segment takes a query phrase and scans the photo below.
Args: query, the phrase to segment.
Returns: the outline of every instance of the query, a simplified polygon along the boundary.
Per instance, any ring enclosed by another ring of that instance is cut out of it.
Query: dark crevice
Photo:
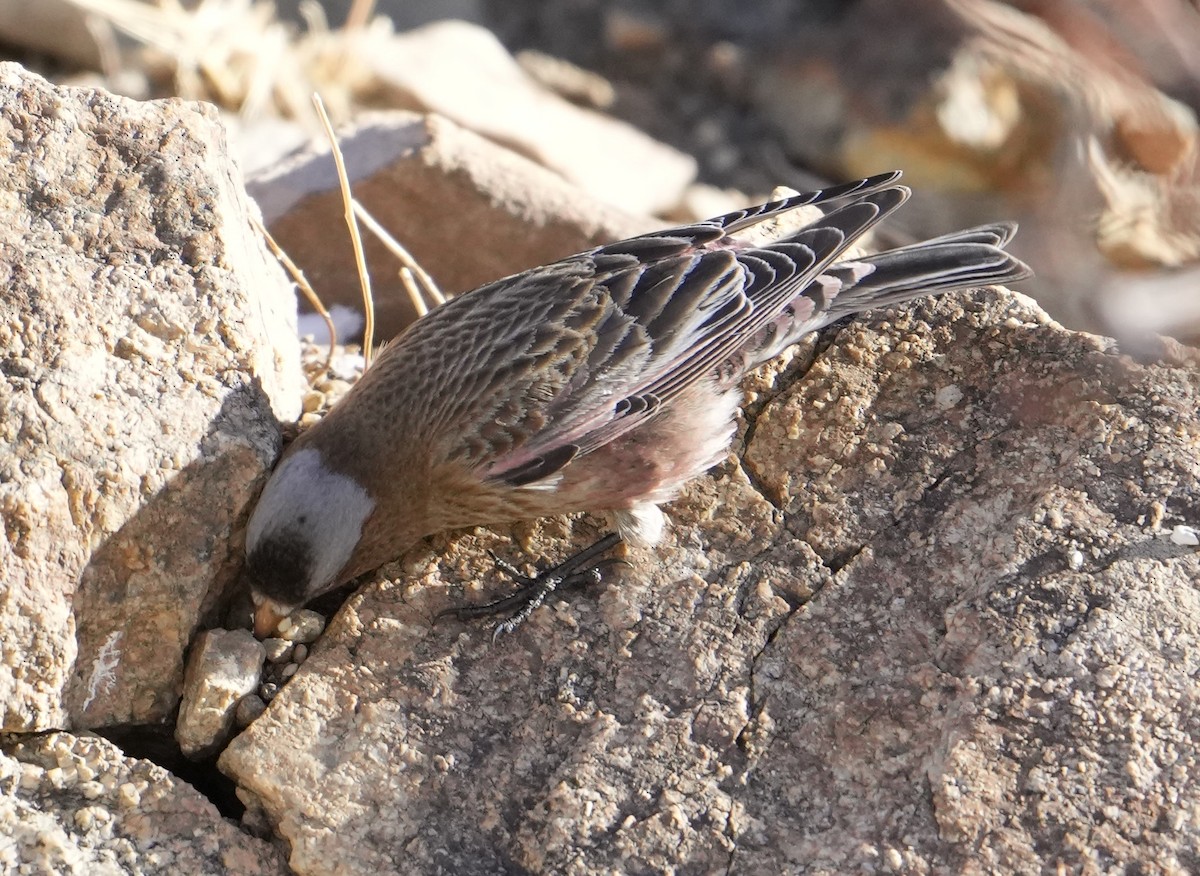
[[[746,478],[752,489],[777,512],[782,514],[785,510],[785,506],[780,497],[774,496],[772,490],[758,478],[757,474],[747,464],[740,452],[737,458],[738,466]],[[747,446],[752,436],[753,424],[746,431],[746,440]]]
[[[831,576],[836,577],[840,572],[854,561],[866,548],[868,544],[862,544],[846,550],[838,552],[828,557],[822,559],[824,566],[829,569]],[[814,595],[820,591],[814,591]]]
[[[121,725],[97,729],[92,731],[116,745],[128,756],[153,762],[189,785],[213,803],[223,817],[239,822],[246,808],[236,795],[236,784],[216,768],[217,754],[205,760],[192,760],[184,755],[174,737],[170,725]]]
[[[734,743],[738,750],[748,757],[750,744],[747,734],[758,722],[765,705],[765,695],[760,693],[757,683],[758,667],[763,657],[773,646],[780,635],[800,610],[818,596],[829,583],[868,546],[864,544],[829,559],[821,558],[822,563],[831,573],[826,580],[814,585],[811,596],[804,600],[796,602],[788,600],[789,610],[767,633],[761,646],[750,658],[747,682],[748,694],[748,711],[750,716],[735,738]],[[730,853],[727,872],[732,872],[737,849],[732,837],[733,848]],[[769,740],[758,743],[764,747],[769,744]]]
[[[747,742],[745,736],[748,729],[756,723],[763,707],[762,697],[758,693],[756,680],[757,668],[763,656],[773,645],[782,631],[790,622],[796,613],[802,606],[794,607],[767,632],[762,645],[751,657],[749,663],[749,670],[747,682],[749,711],[751,716],[735,738],[735,744],[744,754],[747,749]]]

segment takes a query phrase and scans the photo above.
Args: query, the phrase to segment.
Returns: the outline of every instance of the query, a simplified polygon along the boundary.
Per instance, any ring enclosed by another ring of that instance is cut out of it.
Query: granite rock
[[[1200,377],[1191,369],[1134,363],[1103,338],[1065,331],[1020,295],[989,290],[876,314],[802,345],[748,381],[746,424],[734,455],[668,507],[672,533],[657,555],[631,555],[591,592],[551,601],[514,634],[494,644],[486,624],[431,623],[438,609],[504,592],[487,552],[553,561],[597,536],[600,522],[585,517],[515,526],[504,537],[482,530],[436,538],[384,570],[345,605],[311,655],[262,716],[224,751],[219,764],[289,845],[297,873],[688,872],[942,872],[978,866],[1002,872],[1085,872],[1095,865],[1185,873],[1200,863],[1197,693],[1200,553],[1169,538],[1176,525],[1200,520]]]
[[[0,730],[23,731],[157,721],[167,717],[177,704],[185,650],[202,617],[219,603],[240,569],[240,526],[281,445],[277,419],[294,419],[299,411],[300,387],[292,292],[281,270],[249,227],[250,205],[224,148],[223,131],[212,109],[176,101],[138,103],[87,89],[58,89],[14,64],[0,65],[0,198],[7,221],[0,223],[0,411]]]
[[[191,757],[206,757],[218,752],[228,740],[242,699],[255,692],[261,679],[266,648],[247,630],[212,629],[201,633],[194,642],[185,673],[175,737],[184,755]]]
[[[115,745],[99,737],[55,732],[0,745],[0,869],[7,873],[50,873],[74,876],[115,876],[121,874],[235,873],[256,876],[289,872],[282,855],[269,843],[246,835],[233,823],[221,817],[215,806],[191,787],[149,761],[126,757]]]

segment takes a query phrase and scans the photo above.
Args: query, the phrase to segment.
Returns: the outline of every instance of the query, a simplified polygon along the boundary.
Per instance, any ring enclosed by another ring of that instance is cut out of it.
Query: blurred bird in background
[[[835,6],[826,17],[796,18],[767,49],[741,45],[741,75],[752,80],[744,99],[775,128],[776,136],[758,138],[777,152],[771,177],[786,179],[789,163],[839,178],[868,175],[883,166],[902,166],[918,194],[892,230],[918,239],[999,215],[1018,219],[1025,233],[1014,244],[1015,253],[1038,268],[1038,277],[1024,290],[1065,327],[1116,337],[1124,349],[1153,357],[1163,348],[1165,334],[1188,345],[1200,340],[1200,84],[1200,10],[1188,0],[963,0],[916,3],[862,0]],[[877,33],[902,33],[903,40],[874,40]]]
[[[428,313],[387,346],[345,399],[291,445],[265,488],[247,526],[247,555],[257,634],[267,635],[289,611],[401,554],[421,537],[443,530],[582,511],[609,511],[617,531],[580,554],[526,582],[523,593],[484,608],[514,611],[497,631],[511,629],[563,582],[589,575],[597,556],[621,539],[636,547],[656,544],[665,528],[659,505],[724,457],[734,434],[742,376],[810,333],[853,314],[934,293],[1018,281],[1031,274],[1026,265],[1003,250],[1016,229],[1011,223],[984,226],[857,259],[846,250],[910,197],[895,171],[615,243],[479,287]],[[790,213],[803,217],[799,228],[763,243],[751,235]]]
[[[1151,354],[1159,345],[1159,333],[1193,343],[1200,339],[1200,137],[1195,108],[1200,101],[1200,18],[1194,5],[1176,0],[1070,0],[1020,0],[1009,6],[989,0],[948,0],[948,5],[977,30],[968,48],[1033,89],[1058,96],[1060,142],[1053,173],[1041,197],[1031,200],[1023,218],[1041,230],[1026,252],[1039,266],[1040,283],[1054,290],[1048,309],[1067,324],[1114,336],[1132,351]]]

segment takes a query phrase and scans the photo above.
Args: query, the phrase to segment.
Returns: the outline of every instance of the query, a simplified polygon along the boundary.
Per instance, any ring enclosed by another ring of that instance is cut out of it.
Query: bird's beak
[[[254,635],[260,639],[270,637],[275,633],[279,623],[290,614],[290,610],[269,599],[265,598],[256,602],[254,613]]]

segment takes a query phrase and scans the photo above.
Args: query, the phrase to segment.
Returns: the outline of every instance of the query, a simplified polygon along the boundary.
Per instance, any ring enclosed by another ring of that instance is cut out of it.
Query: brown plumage
[[[1002,249],[1016,229],[1008,224],[981,227],[862,259],[838,261],[845,250],[910,195],[891,173],[608,245],[486,285],[433,310],[390,343],[343,401],[291,445],[265,489],[248,525],[247,555],[260,632],[295,607],[399,555],[418,539],[441,530],[586,510],[612,512],[620,536],[636,544],[654,544],[663,526],[658,506],[723,457],[733,436],[741,376],[811,332],[853,313],[937,292],[1023,279],[1030,270]],[[803,205],[819,208],[814,222],[774,243],[750,246],[737,237],[751,226]]]

